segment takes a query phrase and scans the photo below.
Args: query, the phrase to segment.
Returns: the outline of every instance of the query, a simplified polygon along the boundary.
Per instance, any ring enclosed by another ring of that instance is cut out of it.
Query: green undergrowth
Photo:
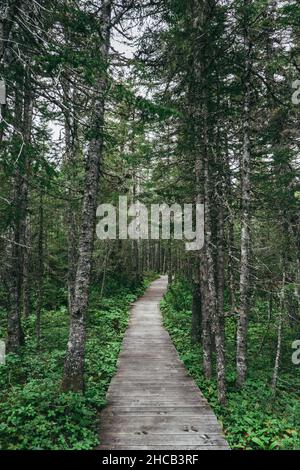
[[[76,450],[93,449],[99,443],[97,432],[98,425],[97,418],[99,410],[105,405],[105,397],[109,383],[116,370],[116,364],[123,336],[126,329],[130,304],[140,296],[155,276],[151,274],[137,287],[119,285],[117,282],[111,282],[109,293],[100,300],[99,290],[96,286],[92,291],[87,323],[86,366],[86,389],[84,394],[60,393],[60,386],[68,334],[68,313],[65,305],[53,311],[42,311],[42,335],[40,351],[38,350],[35,338],[35,314],[31,315],[24,323],[26,338],[26,346],[22,348],[20,355],[7,354],[6,365],[0,365],[0,448],[11,450],[19,449],[32,450]],[[5,324],[6,312],[0,310],[0,338],[5,336]]]
[[[248,353],[249,367],[249,375],[245,388],[239,391],[235,386],[235,321],[231,318],[226,319],[226,348],[228,403],[226,407],[221,407],[218,403],[215,377],[210,382],[204,379],[202,367],[202,353],[200,344],[191,344],[191,308],[192,298],[189,286],[183,281],[176,281],[161,302],[165,325],[169,332],[183,362],[210,404],[222,425],[231,449],[267,450],[292,449],[300,450],[300,400],[299,396],[300,382],[300,366],[292,365],[292,342],[300,337],[297,331],[289,325],[285,325],[283,352],[277,393],[274,398],[270,386],[276,350],[276,311],[268,329],[266,325],[267,307],[265,300],[257,299],[252,308],[249,324],[249,349]]]

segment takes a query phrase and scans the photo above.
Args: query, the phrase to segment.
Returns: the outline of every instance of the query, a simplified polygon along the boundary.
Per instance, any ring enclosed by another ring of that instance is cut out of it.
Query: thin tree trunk
[[[28,148],[31,144],[32,127],[33,119],[33,96],[30,72],[27,70],[25,74],[24,91],[23,129],[22,130],[24,147],[22,156],[23,164],[21,179],[21,200],[20,223],[20,239],[21,243],[19,261],[20,283],[21,284],[20,289],[23,290],[23,312],[24,316],[28,316],[29,310],[29,221],[28,210],[29,188],[30,164],[30,157],[28,153]],[[22,294],[20,291],[20,298]]]
[[[169,240],[168,241],[168,284],[170,285],[172,284],[173,276],[173,267],[172,250],[172,243],[171,239]]]
[[[163,254],[162,273],[165,274],[166,272],[166,251],[164,246],[163,250]]]
[[[226,198],[226,207],[225,216],[228,220],[227,240],[228,250],[228,257],[227,272],[228,282],[230,301],[230,306],[231,312],[234,312],[236,308],[236,297],[235,290],[236,292],[235,279],[235,242],[234,229],[235,219],[232,207],[233,205],[233,187],[231,173],[230,162],[230,158],[228,148],[228,141],[226,137],[225,173],[226,174],[225,185],[224,198]]]
[[[161,251],[160,246],[161,244],[159,239],[157,242],[157,272],[160,273],[161,271]]]
[[[40,347],[41,333],[41,314],[43,303],[43,288],[44,266],[44,223],[43,190],[41,189],[39,205],[39,223],[38,246],[38,281],[37,296],[36,319],[36,330],[37,346]]]
[[[112,246],[111,248],[110,246],[105,255],[105,257],[103,265],[103,273],[101,286],[100,295],[100,300],[102,299],[105,285],[107,268],[108,260],[112,251]]]
[[[11,240],[9,249],[10,253],[8,279],[10,306],[8,314],[7,349],[8,352],[16,352],[24,342],[24,336],[21,324],[21,282],[20,263],[22,247],[21,248],[22,239],[21,235],[23,199],[22,198],[22,174],[20,161],[18,161],[16,172],[13,178],[13,193],[12,197],[14,210],[13,225],[10,238]],[[15,115],[16,125],[15,129],[14,136],[20,142],[20,135],[22,132],[22,127],[16,123],[22,122],[23,108],[23,99],[21,91],[16,89],[15,100]],[[23,157],[22,154],[15,159]]]
[[[282,341],[283,325],[285,306],[285,288],[287,276],[287,251],[290,244],[288,227],[288,223],[286,217],[285,210],[282,210],[280,216],[282,221],[281,226],[284,239],[282,250],[281,258],[282,274],[282,284],[280,294],[280,303],[278,323],[277,336],[277,344],[275,361],[273,373],[272,384],[272,391],[275,395],[276,390],[279,372],[280,366],[280,362],[282,350]]]
[[[24,244],[23,269],[23,314],[26,319],[29,315],[30,311],[30,291],[29,274],[30,252],[30,219],[28,215],[26,219],[25,237]]]
[[[150,271],[151,269],[151,243],[149,238],[146,242],[147,246],[147,271]]]
[[[272,382],[272,389],[274,395],[276,390],[279,372],[281,355],[282,347],[282,337],[283,323],[285,303],[285,286],[286,280],[285,261],[283,261],[283,266],[282,287],[280,295],[280,304],[278,324],[277,339],[277,343],[275,363],[274,368]]]
[[[201,300],[202,322],[202,336],[203,358],[203,367],[204,375],[206,379],[210,380],[212,376],[212,347],[211,326],[210,311],[208,303],[208,297],[207,274],[206,248],[205,247],[201,250],[200,257],[200,292]]]
[[[250,38],[249,23],[249,16],[246,10],[245,15],[245,35],[244,39],[245,45],[245,85],[244,108],[244,116],[243,131],[244,135],[243,150],[241,166],[241,190],[242,206],[241,229],[241,249],[240,272],[240,304],[237,328],[237,349],[236,354],[237,384],[240,388],[244,385],[247,375],[247,342],[248,320],[250,305],[250,209],[251,187],[251,171],[250,167],[251,161],[250,132],[251,79],[252,59],[252,46]],[[251,4],[252,0],[244,0],[245,9],[248,9]]]
[[[198,343],[201,339],[201,323],[202,325],[201,298],[200,291],[199,280],[195,280],[193,285],[193,289],[192,312],[192,319],[191,334],[191,338],[193,343]]]
[[[76,225],[77,227],[75,207],[73,203],[74,195],[74,182],[76,175],[76,164],[77,160],[76,156],[77,148],[77,139],[74,112],[75,112],[74,95],[72,95],[69,82],[63,81],[63,86],[65,106],[65,166],[67,174],[67,194],[68,202],[66,210],[66,220],[68,239],[68,303],[70,311],[72,311],[73,304],[75,293],[75,283],[77,262],[78,252],[77,247],[78,243]]]
[[[16,353],[20,346],[24,344],[24,335],[21,324],[20,298],[19,277],[19,268],[18,261],[20,248],[18,238],[19,238],[17,232],[14,236],[12,233],[12,239],[9,244],[10,260],[10,264],[8,284],[9,288],[9,309],[7,321],[8,321],[7,330],[7,351],[10,352]]]
[[[209,299],[208,301],[209,309],[209,316],[211,321],[215,344],[216,352],[216,364],[218,388],[218,396],[220,404],[225,405],[226,401],[225,365],[225,357],[223,337],[218,310],[218,306],[217,291],[215,281],[215,272],[212,243],[212,219],[211,215],[212,209],[210,190],[210,184],[208,154],[208,147],[206,127],[206,112],[205,110],[204,127],[205,153],[204,167],[205,175],[205,232],[206,248],[207,270],[207,283]]]
[[[1,0],[0,5],[0,80],[3,80],[5,77],[5,70],[8,65],[8,61],[6,52],[9,46],[10,35],[14,24],[16,14],[17,14],[18,7],[22,5],[22,0]],[[1,117],[5,118],[6,116],[7,105],[6,104],[0,104],[0,113]],[[0,126],[0,144],[3,140],[4,130],[4,126]]]
[[[202,322],[202,336],[203,358],[203,368],[206,379],[211,379],[212,375],[212,355],[211,320],[209,304],[208,282],[207,261],[207,247],[206,244],[200,251],[198,255],[200,279],[200,284],[199,286],[201,302]],[[204,188],[203,167],[203,162],[197,156],[195,163],[196,189],[197,193],[196,199],[196,203],[204,203],[205,196],[202,188]]]
[[[224,280],[225,272],[225,264],[224,241],[224,209],[223,204],[224,192],[218,206],[218,218],[217,222],[218,226],[217,243],[217,295],[218,313],[220,325],[221,330],[223,338],[223,342],[225,342],[225,327],[224,304],[224,300],[225,278]]]
[[[231,215],[229,215],[228,230],[228,237],[227,235],[228,243],[228,273],[229,283],[230,303],[230,307],[232,312],[234,312],[236,308],[235,281],[235,277],[234,270],[235,266],[234,257],[234,223],[233,219]]]

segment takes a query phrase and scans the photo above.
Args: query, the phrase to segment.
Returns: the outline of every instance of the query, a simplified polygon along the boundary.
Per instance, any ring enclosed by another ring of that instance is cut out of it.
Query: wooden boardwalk
[[[216,418],[207,402],[184,367],[170,338],[163,326],[159,304],[167,288],[167,278],[164,276],[151,284],[144,296],[133,305],[129,325],[124,339],[121,353],[119,357],[118,370],[110,385],[107,397],[108,404],[101,414],[100,450],[157,450],[161,449],[188,450],[216,450],[229,448]]]

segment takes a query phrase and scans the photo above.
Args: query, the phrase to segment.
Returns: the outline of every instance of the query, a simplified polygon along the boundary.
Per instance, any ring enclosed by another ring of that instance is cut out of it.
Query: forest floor
[[[35,337],[35,312],[23,321],[26,337],[26,344],[20,355],[8,354],[5,365],[0,365],[0,449],[23,449],[68,450],[93,449],[99,445],[99,411],[105,407],[108,387],[117,370],[117,361],[128,322],[130,307],[143,293],[155,276],[151,274],[150,278],[137,288],[109,278],[104,296],[100,298],[100,288],[96,286],[92,289],[87,325],[86,368],[86,394],[60,393],[60,387],[68,335],[69,318],[66,306],[66,294],[52,296],[54,300],[45,307],[42,316],[42,335],[39,349]],[[257,300],[252,309],[249,325],[249,376],[244,391],[235,389],[235,321],[228,318],[226,326],[226,338],[228,404],[226,408],[218,406],[215,380],[207,381],[203,378],[201,345],[190,343],[192,294],[186,282],[179,281],[174,283],[162,302],[165,326],[169,332],[181,359],[222,424],[229,446],[234,449],[300,449],[300,403],[299,396],[300,380],[299,367],[291,365],[291,344],[295,334],[285,325],[285,338],[277,394],[274,398],[270,388],[272,366],[276,351],[276,322],[272,321],[270,327],[266,330],[267,304],[262,300]],[[0,313],[0,339],[6,335],[6,311]]]
[[[205,380],[202,368],[202,352],[200,344],[193,344],[191,340],[191,316],[192,294],[188,284],[183,281],[179,280],[172,285],[161,304],[164,318],[164,324],[169,332],[181,359],[208,401],[223,426],[226,438],[232,449],[263,450],[279,449],[300,450],[300,401],[299,397],[300,379],[300,369],[291,363],[291,357],[292,351],[291,346],[295,333],[291,327],[285,324],[285,342],[283,347],[279,380],[276,396],[273,396],[270,385],[272,378],[272,367],[276,353],[276,323],[273,319],[267,328],[267,302],[262,299],[257,299],[252,308],[249,324],[249,346],[248,353],[249,375],[244,390],[238,390],[235,385],[235,322],[233,318],[226,319],[226,327],[227,387],[228,402],[226,407],[222,407],[218,404],[216,383],[215,378],[210,381]]]
[[[163,327],[159,304],[167,289],[168,281],[167,276],[161,276],[158,280],[154,281],[143,296],[132,306],[129,326],[125,335],[118,363],[118,370],[110,385],[108,395],[108,405],[101,415],[100,450],[127,450],[146,449],[207,450],[228,449],[219,424],[207,402],[180,360],[169,335]]]

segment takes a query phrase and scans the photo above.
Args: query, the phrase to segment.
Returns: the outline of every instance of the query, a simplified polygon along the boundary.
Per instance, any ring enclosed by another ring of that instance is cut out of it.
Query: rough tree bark
[[[282,288],[280,294],[280,305],[278,322],[277,335],[277,342],[275,362],[274,366],[272,382],[272,391],[275,395],[276,390],[279,372],[281,355],[282,349],[282,343],[283,321],[284,314],[285,298],[285,286],[286,278],[285,267],[283,271],[282,282]]]
[[[68,239],[68,304],[71,312],[72,311],[75,292],[75,285],[78,250],[77,251],[78,240],[76,226],[76,211],[73,203],[74,195],[74,182],[76,177],[77,163],[77,136],[77,130],[75,114],[75,97],[70,86],[70,78],[68,75],[67,80],[63,80],[62,85],[63,89],[65,106],[64,110],[65,126],[65,155],[64,164],[67,175],[67,197],[68,201],[66,209],[66,220]]]
[[[41,314],[43,303],[43,293],[44,261],[44,213],[43,200],[44,200],[42,187],[40,190],[39,211],[39,218],[38,249],[38,270],[37,295],[36,318],[36,330],[37,346],[40,347],[41,333]]]
[[[218,314],[221,329],[223,338],[223,342],[225,343],[225,328],[224,305],[225,274],[225,256],[224,237],[225,231],[224,227],[225,221],[224,212],[224,208],[225,190],[223,180],[222,181],[223,176],[221,173],[219,176],[219,183],[221,190],[217,207],[218,212],[217,217],[217,292]]]
[[[74,298],[70,312],[70,331],[61,390],[79,392],[84,390],[84,364],[85,342],[85,317],[88,304],[92,258],[95,234],[97,197],[100,175],[100,167],[103,151],[103,135],[105,100],[105,94],[107,87],[107,79],[104,72],[104,77],[99,78],[96,94],[94,98],[94,111],[91,125],[92,129],[92,138],[89,145],[86,166],[85,182],[82,215],[80,236],[78,246],[78,257]],[[104,1],[101,12],[101,22],[102,44],[100,48],[101,58],[104,64],[107,64],[110,40],[111,12],[112,1]]]
[[[202,322],[202,337],[203,359],[203,369],[205,378],[209,380],[212,376],[212,342],[211,321],[210,316],[209,301],[207,279],[207,272],[206,247],[204,247],[201,252],[200,265],[200,290],[201,300]]]
[[[12,206],[14,210],[10,255],[10,271],[8,275],[8,281],[10,297],[10,310],[8,316],[8,328],[7,349],[11,352],[16,352],[19,347],[24,341],[24,337],[21,325],[22,285],[23,279],[23,268],[26,228],[28,197],[28,179],[29,169],[28,146],[31,142],[31,138],[33,107],[33,99],[29,74],[26,70],[24,79],[21,90],[16,90],[15,109],[15,136],[16,140],[19,144],[20,148],[16,157],[16,171],[13,180],[13,187]]]
[[[209,314],[211,321],[211,326],[214,337],[214,341],[216,353],[216,365],[218,388],[218,396],[220,404],[225,405],[226,401],[225,362],[224,341],[222,332],[221,321],[218,309],[218,300],[216,282],[216,272],[213,254],[212,227],[212,205],[211,194],[210,173],[209,156],[208,154],[209,148],[207,136],[207,113],[205,105],[204,107],[204,150],[205,154],[204,159],[204,174],[205,180],[204,184],[205,198],[205,238],[207,269],[207,278]]]
[[[21,245],[21,223],[23,202],[22,199],[22,176],[20,168],[20,163],[18,162],[16,171],[13,180],[12,198],[13,216],[9,247],[9,266],[7,283],[9,287],[9,300],[10,306],[7,319],[8,323],[7,336],[7,348],[8,352],[16,352],[24,342],[24,336],[21,324],[21,307],[20,303],[21,285],[20,271]],[[21,91],[16,89],[15,98],[15,122],[19,124],[23,114],[23,99]],[[20,139],[20,135],[22,132],[22,125],[15,125],[14,135],[16,139]]]
[[[227,211],[228,226],[227,233],[228,257],[227,272],[229,288],[230,302],[231,312],[234,312],[236,308],[236,293],[235,270],[236,265],[235,258],[235,245],[234,222],[234,215],[232,207],[233,194],[231,174],[230,170],[228,149],[226,149],[226,175],[227,187],[226,191],[227,205],[228,210]]]
[[[29,278],[30,256],[30,218],[27,214],[25,232],[24,244],[23,267],[23,314],[26,319],[29,316],[30,310],[30,287]]]
[[[172,241],[170,240],[168,240],[168,284],[170,285],[172,284],[173,276],[173,264],[172,247]]]
[[[208,280],[208,274],[207,267],[208,263],[207,256],[207,247],[205,242],[205,245],[199,253],[198,257],[199,263],[199,269],[200,279],[199,286],[201,302],[201,312],[202,334],[203,360],[203,368],[205,377],[209,380],[212,376],[212,354],[211,321],[209,303]],[[201,161],[200,154],[198,154],[195,164],[196,188],[197,190],[196,203],[205,203],[204,184],[204,179],[203,162]]]
[[[192,61],[193,73],[190,78],[189,106],[191,115],[190,136],[193,140],[195,161],[194,165],[196,192],[196,203],[201,204],[205,203],[205,174],[203,145],[204,141],[203,128],[203,87],[205,78],[204,76],[206,39],[206,34],[203,29],[206,19],[206,2],[196,0],[193,4],[192,15],[190,19],[193,34],[191,35],[192,41],[191,47],[193,54]],[[210,380],[212,373],[212,354],[211,303],[208,279],[209,279],[208,266],[207,241],[205,236],[205,245],[200,251],[198,255],[200,282],[200,288],[202,319],[203,368],[205,377]],[[198,38],[201,34],[201,46],[199,49]]]
[[[31,75],[28,68],[25,73],[24,90],[24,99],[23,122],[22,131],[24,147],[23,150],[23,169],[21,177],[21,195],[20,228],[20,239],[21,243],[19,263],[20,281],[22,285],[23,295],[23,312],[26,317],[29,313],[29,258],[30,254],[29,239],[29,221],[28,208],[29,188],[30,166],[30,157],[28,154],[28,148],[31,144],[32,136],[33,112],[34,98],[31,81]]]
[[[201,339],[201,328],[202,320],[201,303],[201,299],[199,281],[198,279],[195,279],[193,285],[193,289],[192,312],[192,319],[191,334],[191,338],[193,343],[198,343]]]
[[[281,258],[282,274],[282,283],[280,293],[280,302],[278,322],[277,331],[277,343],[275,361],[272,380],[272,389],[274,395],[276,390],[279,373],[281,356],[282,354],[283,323],[284,319],[284,314],[286,306],[286,302],[285,293],[287,277],[287,257],[288,247],[290,243],[288,236],[288,224],[286,218],[285,210],[282,210],[280,215],[281,221],[281,225],[282,231],[284,235],[284,240],[282,248]]]
[[[200,285],[202,304],[202,333],[203,355],[203,366],[205,377],[209,379],[212,374],[212,341],[215,345],[219,401],[222,405],[226,403],[225,366],[224,343],[218,306],[218,295],[217,286],[218,274],[223,277],[224,263],[221,259],[221,269],[218,273],[213,240],[213,207],[211,194],[212,178],[212,173],[210,161],[211,155],[208,137],[208,98],[205,91],[207,87],[207,67],[208,59],[207,54],[209,38],[206,28],[215,2],[195,0],[192,4],[193,8],[189,19],[191,31],[191,52],[192,73],[189,79],[190,87],[188,97],[188,105],[190,116],[190,135],[192,135],[192,142],[194,161],[196,197],[196,203],[205,203],[205,245],[198,255],[199,263]],[[221,227],[223,244],[224,227],[223,221]]]
[[[15,19],[18,9],[18,7],[22,5],[22,0],[1,0],[0,5],[0,79],[3,80],[5,73],[5,69],[7,66],[7,62],[8,62],[6,53],[11,33],[14,23]],[[6,109],[7,107],[5,103],[1,105],[1,116],[5,117]],[[0,130],[0,143],[2,142],[4,133],[4,129],[1,125]]]

